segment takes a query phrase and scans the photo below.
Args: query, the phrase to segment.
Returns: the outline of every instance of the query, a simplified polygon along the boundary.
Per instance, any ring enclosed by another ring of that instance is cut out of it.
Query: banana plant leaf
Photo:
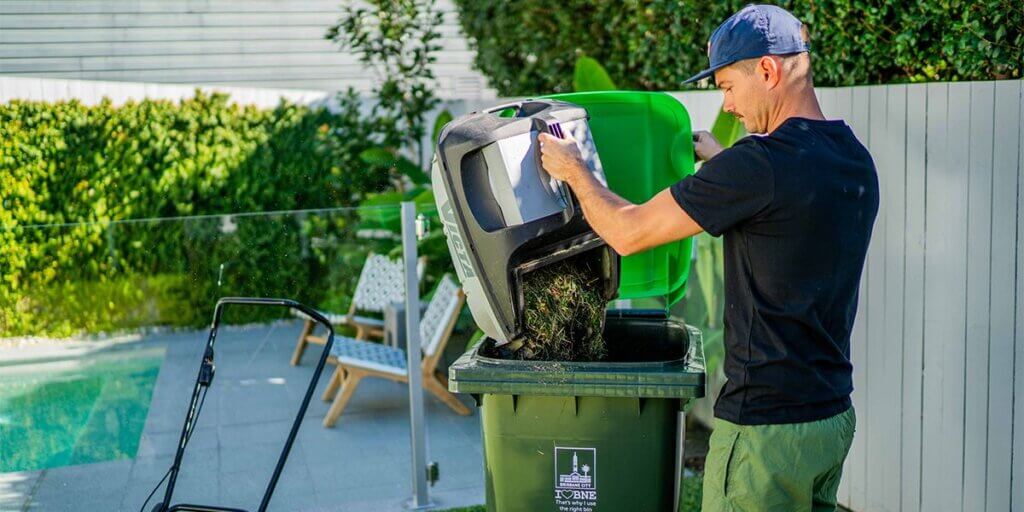
[[[432,139],[435,145],[436,145],[439,140],[441,131],[446,124],[453,120],[453,115],[446,109],[439,113],[435,120],[432,135]]]
[[[616,86],[603,66],[596,60],[590,57],[580,57],[576,60],[573,81],[573,85],[576,92],[617,90]]]

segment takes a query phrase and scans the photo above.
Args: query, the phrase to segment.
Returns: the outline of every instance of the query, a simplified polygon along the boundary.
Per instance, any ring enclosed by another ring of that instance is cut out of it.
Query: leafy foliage
[[[229,104],[226,95],[197,93],[195,97],[177,104],[160,100],[135,101],[116,108],[108,102],[89,107],[76,101],[54,103],[13,101],[0,106],[0,190],[3,201],[0,222],[2,226],[93,221],[115,219],[262,210],[275,210],[357,204],[366,192],[384,189],[388,183],[362,165],[357,157],[368,145],[370,130],[352,112],[357,109],[354,97],[343,98],[342,115],[285,103],[274,109],[266,110]]]
[[[352,88],[338,96],[338,113],[287,104],[268,110],[230,105],[225,96],[200,94],[179,104],[149,100],[116,107],[107,102],[91,108],[78,103],[13,102],[0,107],[0,264],[0,335],[42,333],[58,335],[149,325],[198,325],[206,321],[214,300],[223,295],[285,295],[332,310],[344,310],[367,252],[388,252],[396,242],[386,232],[397,232],[397,202],[403,199],[432,204],[423,157],[428,115],[439,103],[433,92],[433,65],[441,16],[429,1],[379,0],[365,7],[345,6],[341,21],[326,34],[376,72],[375,101],[367,112]],[[221,217],[133,223],[119,220],[358,205],[361,209],[326,215],[308,214],[236,218]],[[447,252],[428,236],[423,252],[434,252],[426,282],[429,286],[446,267]],[[229,321],[262,319],[265,315],[252,310],[238,314],[228,311]],[[373,232],[373,238],[355,238],[359,230]]]
[[[310,282],[332,264],[322,250],[300,250],[311,237],[351,238],[356,218],[332,218],[314,226],[314,220],[289,217],[260,221],[245,218],[225,227],[220,218],[164,222],[120,223],[124,219],[354,205],[370,192],[387,189],[387,176],[362,164],[359,154],[368,148],[372,128],[360,119],[354,96],[343,97],[340,114],[283,103],[276,109],[263,110],[229,104],[225,96],[199,94],[180,103],[147,100],[115,107],[108,102],[89,107],[77,102],[46,103],[13,101],[0,106],[0,267],[0,332],[7,334],[47,331],[66,334],[80,328],[92,331],[139,325],[141,313],[158,323],[194,325],[207,321],[207,312],[217,295],[283,293],[319,304],[327,290]]]
[[[426,168],[422,142],[426,134],[426,115],[441,103],[434,93],[435,77],[431,66],[436,62],[436,52],[440,50],[438,26],[443,22],[443,13],[435,9],[433,0],[372,0],[367,5],[349,4],[343,7],[343,16],[328,31],[325,37],[341,45],[342,49],[354,52],[362,64],[375,72],[375,82],[372,93],[376,100],[371,112],[378,143],[377,154],[367,161],[390,169],[398,176]],[[415,164],[397,156],[399,151],[415,147]],[[428,182],[421,175],[409,176],[416,184]],[[382,159],[382,152],[392,153],[391,160]]]
[[[595,59],[583,56],[578,58],[575,65],[573,80],[573,87],[576,92],[617,90],[617,88],[605,69]]]
[[[430,233],[419,245],[420,254],[426,256],[430,262],[424,284],[431,288],[444,273],[453,271],[436,213],[432,211],[434,202],[432,193],[427,187],[430,180],[425,168],[428,148],[424,148],[428,127],[432,128],[430,141],[436,144],[442,127],[453,118],[450,112],[442,109],[430,124],[427,119],[440,103],[433,91],[437,81],[431,66],[436,63],[443,13],[437,10],[433,0],[373,0],[365,3],[345,5],[340,20],[328,30],[326,37],[358,56],[360,62],[373,71],[375,82],[371,92],[376,100],[369,114],[375,133],[370,139],[373,145],[360,153],[360,160],[390,177],[395,190],[369,195],[362,205],[390,205],[402,201],[415,201],[418,210],[435,219]],[[361,214],[363,220],[397,234],[401,231],[397,210],[366,209]],[[396,258],[401,256],[401,247],[395,247],[389,255]]]
[[[706,45],[713,29],[749,1],[729,0],[722,2],[698,2],[675,0],[626,0],[619,2],[592,2],[588,0],[495,2],[456,0],[463,29],[477,53],[475,63],[501,95],[514,96],[570,91],[577,56],[592,57],[605,65],[612,81],[624,89],[677,90],[686,78],[707,66]],[[825,86],[946,80],[979,80],[1021,78],[1024,71],[1024,8],[1019,0],[955,0],[911,2],[893,0],[785,0],[778,3],[798,16],[810,28],[815,82]]]

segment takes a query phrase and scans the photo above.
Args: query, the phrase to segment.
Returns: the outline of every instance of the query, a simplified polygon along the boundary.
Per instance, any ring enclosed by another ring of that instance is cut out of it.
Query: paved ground
[[[311,374],[319,348],[307,351],[303,366],[291,367],[288,362],[300,325],[289,323],[268,327],[223,329],[217,343],[217,374],[189,448],[173,501],[250,508],[256,508]],[[315,396],[271,504],[271,509],[295,511],[400,511],[411,493],[410,443],[407,386],[378,379],[363,380],[336,428],[326,429],[319,425],[328,407]],[[31,472],[0,474],[0,510],[137,510],[171,463],[205,338],[205,332],[150,335],[138,344],[166,347],[166,358],[161,369],[136,458]],[[441,509],[483,503],[483,472],[478,416],[460,417],[428,394],[425,399],[428,430],[428,459],[439,462],[441,479],[429,492]],[[322,390],[329,376],[326,370],[318,389]]]

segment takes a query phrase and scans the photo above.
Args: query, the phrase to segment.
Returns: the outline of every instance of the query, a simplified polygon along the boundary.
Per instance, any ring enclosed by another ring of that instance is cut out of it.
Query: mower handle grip
[[[224,306],[232,304],[239,305],[246,305],[269,306],[274,305],[292,308],[299,311],[325,326],[328,330],[330,335],[333,336],[334,332],[331,322],[320,313],[312,308],[296,301],[290,299],[274,298],[238,297],[224,297],[219,299],[215,307],[213,327],[216,327],[219,323]]]

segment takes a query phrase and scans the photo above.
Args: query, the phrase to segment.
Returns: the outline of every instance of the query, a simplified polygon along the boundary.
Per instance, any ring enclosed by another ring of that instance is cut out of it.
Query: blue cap
[[[723,22],[712,34],[708,46],[710,68],[703,71],[686,80],[684,85],[710,76],[717,70],[741,60],[755,58],[767,55],[784,55],[809,51],[809,46],[802,36],[802,23],[794,16],[784,9],[773,5],[748,5]]]

